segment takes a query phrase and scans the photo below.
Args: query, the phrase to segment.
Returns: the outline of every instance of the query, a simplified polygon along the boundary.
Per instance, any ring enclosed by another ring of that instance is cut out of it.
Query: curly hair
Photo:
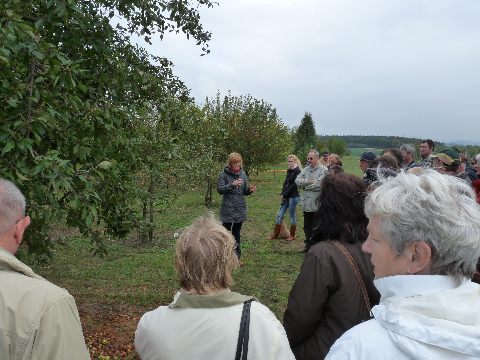
[[[239,153],[235,152],[233,152],[228,155],[226,166],[230,167],[235,163],[239,163],[241,168],[242,166],[243,168],[243,161],[242,157]]]
[[[364,201],[366,194],[366,188],[362,180],[355,176],[345,173],[327,174],[322,181],[322,186],[319,198],[319,207],[316,213],[314,222],[315,226],[312,238],[312,243],[328,240],[337,240],[350,243],[362,242],[366,240],[368,234],[367,230],[368,220],[364,212]]]

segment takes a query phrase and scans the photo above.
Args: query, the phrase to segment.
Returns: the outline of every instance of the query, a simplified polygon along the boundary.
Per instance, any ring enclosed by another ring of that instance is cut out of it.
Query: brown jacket
[[[288,304],[284,317],[284,325],[291,346],[297,360],[318,359],[323,359],[333,344],[343,333],[361,322],[369,319],[370,317],[365,305],[360,286],[350,265],[344,255],[331,243],[323,241],[311,247],[305,258],[298,276],[290,293]],[[368,255],[362,252],[360,243],[353,244],[343,243],[354,259],[362,275],[369,297],[371,306],[378,304],[380,295],[373,285],[374,273]]]

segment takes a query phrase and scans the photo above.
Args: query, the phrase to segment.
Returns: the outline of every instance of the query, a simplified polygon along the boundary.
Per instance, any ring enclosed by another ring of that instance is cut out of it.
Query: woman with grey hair
[[[360,324],[344,334],[331,348],[326,359],[472,359],[480,357],[480,313],[475,310],[480,303],[480,286],[470,281],[480,254],[480,207],[476,202],[472,189],[459,178],[430,171],[418,175],[403,173],[388,180],[367,196],[365,211],[369,221],[369,235],[362,249],[371,255],[375,276],[374,284],[381,294],[380,304],[372,309],[375,319]]]
[[[400,149],[403,161],[403,169],[408,170],[417,166],[416,162],[415,161],[416,151],[414,146],[410,144],[404,144],[400,146]]]
[[[160,307],[143,315],[138,325],[135,335],[135,349],[142,359],[160,360],[221,359],[235,359],[245,301],[250,303],[250,323],[246,327],[248,350],[248,359],[294,359],[283,327],[270,310],[250,296],[245,296],[230,290],[232,283],[232,270],[238,266],[238,259],[234,251],[235,243],[233,235],[211,216],[205,216],[197,219],[183,231],[177,242],[175,264],[181,288],[170,305]]]

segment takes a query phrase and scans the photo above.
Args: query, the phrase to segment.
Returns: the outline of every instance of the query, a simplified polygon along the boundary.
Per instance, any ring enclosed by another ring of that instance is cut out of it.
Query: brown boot
[[[293,223],[290,227],[290,237],[287,238],[288,241],[296,240],[295,234],[296,232],[296,225],[293,225]]]
[[[277,239],[279,236],[280,231],[281,227],[281,224],[275,224],[274,230],[272,234],[269,238],[270,240]]]

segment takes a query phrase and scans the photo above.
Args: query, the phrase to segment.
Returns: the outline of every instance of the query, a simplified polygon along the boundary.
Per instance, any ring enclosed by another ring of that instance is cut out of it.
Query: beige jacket
[[[71,360],[80,359],[90,359],[89,353],[85,344],[78,312],[73,297],[65,290],[49,282],[37,275],[28,267],[4,249],[0,248],[0,359],[4,360],[11,359],[33,359],[44,360],[67,359]]]
[[[318,209],[318,199],[320,195],[321,187],[321,182],[324,176],[327,174],[328,170],[324,165],[318,164],[314,169],[310,166],[306,166],[296,178],[295,182],[299,188],[303,188],[303,193],[301,196],[301,200],[302,210],[305,212],[316,212]],[[312,184],[309,183],[310,179],[316,181]]]

